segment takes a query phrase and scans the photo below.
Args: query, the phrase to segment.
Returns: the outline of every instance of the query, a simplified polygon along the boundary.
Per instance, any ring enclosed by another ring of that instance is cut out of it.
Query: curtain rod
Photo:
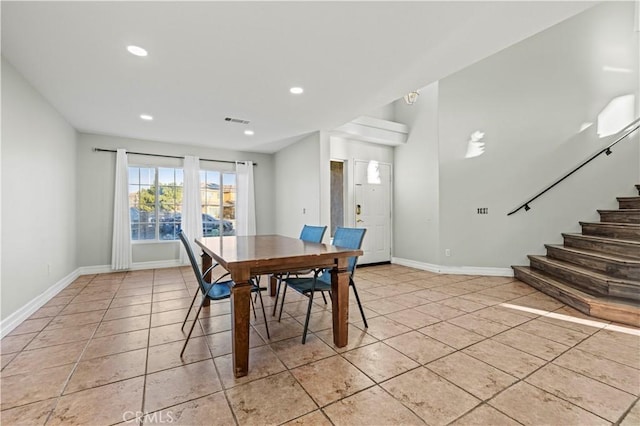
[[[145,153],[139,152],[127,151],[127,154],[133,154],[138,155],[160,157],[167,158],[184,159],[184,156],[178,156],[157,154]],[[200,161],[205,161],[214,162],[235,164],[236,161],[222,160],[199,158]],[[107,149],[97,148],[93,148],[93,152],[108,152],[115,153],[118,151]],[[243,161],[237,161],[238,163],[246,163]],[[253,163],[253,166],[257,166],[257,163]]]

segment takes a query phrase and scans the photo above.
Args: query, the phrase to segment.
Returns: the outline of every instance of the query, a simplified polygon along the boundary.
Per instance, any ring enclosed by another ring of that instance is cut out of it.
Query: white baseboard
[[[133,263],[131,270],[157,269],[170,268],[175,267],[188,266],[188,263],[183,263],[177,259],[172,260],[156,261],[141,262]]]
[[[132,267],[127,270],[135,270],[158,269],[177,267],[184,266],[188,266],[188,264],[184,264],[179,260],[175,259],[173,260],[153,261],[132,263]],[[119,272],[113,270],[110,265],[96,265],[94,266],[86,266],[78,268],[81,275],[99,274],[104,273]]]
[[[392,257],[391,263],[414,268],[437,273],[448,274],[476,275],[489,276],[503,276],[510,277],[514,276],[512,268],[483,267],[451,266],[438,265],[400,258]]]
[[[79,275],[89,275],[114,272],[113,271],[110,265],[98,265],[94,266],[86,266],[80,267],[78,268],[79,272]]]
[[[0,322],[0,338],[4,337],[12,331],[25,320],[70,284],[77,278],[82,275],[89,275],[114,272],[110,265],[98,265],[94,266],[89,266],[79,267],[56,283],[51,287]],[[158,269],[185,266],[180,260],[168,260],[164,261],[138,262],[133,264],[130,270]]]
[[[25,320],[44,305],[61,291],[74,281],[80,274],[79,269],[76,269],[49,288],[44,292],[29,302],[0,322],[0,338],[4,337],[12,331]]]

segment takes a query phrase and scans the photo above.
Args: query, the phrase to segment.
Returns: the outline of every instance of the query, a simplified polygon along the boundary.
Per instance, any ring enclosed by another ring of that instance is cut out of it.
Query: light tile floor
[[[178,355],[186,335],[179,329],[196,286],[191,269],[179,268],[84,276],[80,277],[1,341],[1,421],[2,425],[215,424],[406,425],[410,424],[449,425],[580,425],[605,424],[640,425],[640,337],[637,329],[600,322],[584,322],[581,314],[512,278],[435,274],[395,265],[360,268],[355,277],[370,327],[365,329],[356,305],[350,307],[349,346],[342,348],[333,347],[330,308],[317,297],[306,345],[300,343],[307,299],[288,293],[281,323],[270,316],[273,299],[265,296],[272,339],[267,340],[260,311],[251,329],[250,374],[237,380],[231,372],[230,308],[228,300],[215,303],[203,311],[183,360]]]

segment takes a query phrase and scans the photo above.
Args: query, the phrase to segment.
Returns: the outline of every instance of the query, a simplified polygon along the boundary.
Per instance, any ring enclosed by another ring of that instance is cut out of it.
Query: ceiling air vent
[[[235,118],[229,117],[225,117],[225,121],[232,123],[245,124],[249,124],[250,122],[251,121]]]

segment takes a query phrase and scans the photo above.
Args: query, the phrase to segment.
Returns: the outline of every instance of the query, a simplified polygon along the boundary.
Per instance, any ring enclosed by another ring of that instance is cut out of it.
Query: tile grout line
[[[391,377],[387,378],[379,383],[365,372],[343,356],[346,353],[368,346],[372,345],[376,343],[382,343],[386,346],[395,351],[408,358],[408,359],[412,359],[412,361],[416,362],[418,361],[414,360],[406,355],[385,343],[384,340],[375,338],[376,337],[372,336],[376,339],[376,342],[373,342],[369,344],[361,346],[357,348],[354,348],[348,351],[339,353],[336,354],[340,356],[340,357],[351,365],[355,368],[371,381],[373,383],[372,385],[353,393],[349,395],[334,401],[326,405],[320,407],[320,409],[326,417],[326,413],[324,412],[324,408],[330,405],[332,405],[342,400],[350,397],[367,390],[377,386],[384,390],[386,393],[386,389],[385,389],[381,386],[379,386],[383,383],[401,375],[417,369],[421,367],[427,368],[425,367],[427,366],[418,362],[418,366],[415,367],[402,372],[395,375]],[[296,380],[298,383],[305,391],[309,397],[311,397],[311,400],[318,405],[315,401],[311,396],[301,384]],[[418,330],[411,328],[411,329],[404,333],[398,334],[401,335],[406,334],[414,331],[418,331]],[[391,395],[389,396],[391,396],[396,400],[398,401],[413,413],[413,410],[412,410],[401,402]],[[312,363],[318,362],[324,359],[328,358],[328,357],[312,361]],[[301,325],[299,321],[294,317],[293,319]],[[470,313],[466,312],[462,314],[460,316],[469,314]],[[283,363],[288,372],[290,369]],[[386,315],[382,314],[378,314],[381,316],[386,318]],[[453,353],[460,351],[465,348],[462,348],[462,349],[454,351]],[[415,413],[414,413],[416,416],[422,420],[422,418]],[[445,322],[445,320],[441,320],[436,323]],[[451,298],[460,297],[458,296],[451,296]],[[483,336],[481,336],[486,338],[482,340],[485,340],[489,338],[484,336]],[[441,376],[434,372],[438,377],[442,377]],[[443,355],[443,357],[447,356],[452,354],[446,354],[448,355]],[[462,389],[465,393],[469,392],[463,389]],[[291,337],[294,338],[299,338],[299,336],[295,336],[297,337]],[[396,323],[398,322],[391,320],[392,322]],[[320,339],[316,336],[321,342],[323,340],[321,339]],[[458,386],[452,383],[455,386],[459,388]],[[316,333],[312,332],[311,333],[315,335],[315,334]],[[361,329],[361,330],[366,332],[365,330]],[[432,362],[436,360],[434,360],[429,361]],[[275,354],[278,359],[277,354]],[[397,336],[393,336],[391,337],[395,337]],[[334,356],[336,355],[332,355],[330,356]],[[282,362],[281,359],[280,362]],[[419,291],[421,290],[416,290]],[[288,339],[283,339],[286,340]],[[480,342],[475,342],[478,343]],[[431,371],[433,370],[428,370]],[[265,376],[268,377],[270,376]],[[260,379],[255,379],[258,380]]]
[[[98,328],[102,320],[101,320],[96,327],[91,335],[87,340],[80,354],[75,362],[73,367],[70,372],[65,381],[61,391],[57,398],[55,403],[52,409],[49,413],[44,423],[46,425],[51,419],[59,403],[62,398],[67,387],[78,367],[81,360]],[[92,280],[88,281],[79,294],[87,288],[94,281],[97,276],[96,274]],[[75,297],[71,300],[67,306],[71,304]],[[103,319],[106,314],[106,309],[102,317]]]
[[[532,317],[528,320],[518,324],[512,326],[502,331],[491,336],[482,336],[486,338],[479,341],[459,349],[453,348],[457,351],[442,356],[440,358],[429,361],[429,363],[421,365],[422,367],[426,368],[444,380],[481,401],[480,403],[461,415],[454,419],[450,424],[458,420],[477,409],[478,407],[486,404],[495,409],[507,417],[519,423],[519,422],[497,408],[489,404],[489,402],[500,394],[504,392],[520,382],[523,382],[527,378],[539,370],[543,368],[562,355],[570,350],[574,348],[580,343],[589,338],[593,335],[588,335],[583,339],[577,343],[572,346],[568,346],[568,348],[564,351],[551,360],[549,361],[539,358],[546,363],[532,371],[526,376],[520,379],[512,374],[490,364],[489,364],[482,360],[477,358],[472,355],[462,351],[470,347],[485,341],[489,340],[498,335],[517,328],[524,324],[534,321],[542,317],[539,314],[538,316]],[[490,398],[483,400],[470,393],[468,390],[462,388],[436,372],[428,368],[427,365],[438,360],[456,353],[460,352],[465,355],[473,357],[474,359],[487,365],[492,368],[494,368],[501,372],[517,379],[516,381],[495,394],[490,397]],[[465,314],[443,320],[439,322],[446,322],[451,325],[454,325],[468,331],[472,331],[462,327],[458,326],[455,324],[451,324],[446,321],[449,319],[456,318],[467,315],[471,315],[475,312],[495,306],[496,305],[492,305],[470,312],[465,312]],[[463,293],[459,295],[451,297],[452,298],[443,299],[441,300],[446,300],[454,298],[461,297],[468,294],[478,293],[480,291],[474,291],[476,292]],[[592,412],[581,407],[577,406],[569,401],[565,401],[596,416],[602,418],[602,417]],[[526,295],[524,296],[520,296],[510,299],[505,300],[505,302],[528,296]],[[516,350],[521,350],[517,348],[514,348],[510,345],[506,345]],[[532,292],[527,295],[535,294],[538,292]],[[433,338],[438,341],[438,339],[427,335],[427,337]],[[537,356],[524,352],[537,358]],[[502,323],[496,322],[502,325],[507,325]],[[445,342],[439,341],[448,346]],[[561,306],[555,310],[563,308]],[[540,388],[544,392],[548,392],[545,390]],[[531,385],[529,382],[524,382],[526,383]],[[428,326],[430,326],[438,323],[435,323]],[[391,378],[385,381],[392,380]],[[552,395],[557,397],[557,395],[553,394]],[[491,322],[495,322],[497,321],[493,321],[489,320]],[[498,285],[492,287],[498,287]],[[419,330],[414,330],[419,332]],[[630,406],[629,410],[632,408]],[[437,301],[433,303],[437,303]]]
[[[30,351],[26,349],[28,345],[32,343],[34,339],[38,337],[44,329],[33,333],[34,335],[23,347],[23,348],[16,352],[14,357],[2,370],[9,366],[18,356],[24,352]],[[32,403],[41,402],[45,400],[40,400],[38,401],[32,401],[25,404],[19,405],[2,410],[3,411],[24,406]],[[66,308],[71,302],[79,292],[74,295],[72,299],[65,304],[61,305],[56,306],[63,306],[60,312]],[[94,278],[86,282],[80,291],[81,292]],[[56,405],[61,395],[56,396],[50,399],[56,398]],[[53,411],[53,409],[47,416],[45,420],[49,420],[48,419]],[[52,320],[59,315],[60,314],[56,314],[56,316],[52,317]],[[60,345],[50,345],[53,346],[62,346]],[[70,374],[67,378],[67,382],[70,376]],[[19,373],[22,374],[27,374],[25,373]],[[39,347],[35,349],[40,349]],[[65,384],[66,387],[66,381]],[[62,364],[65,365],[67,364]],[[55,410],[55,405],[54,408]]]
[[[630,405],[620,416],[616,422],[613,424],[617,425],[621,424],[627,417],[634,407],[640,404],[640,397],[636,397],[635,402]]]
[[[503,412],[498,408],[490,404],[489,402],[494,399],[501,394],[521,382],[536,388],[543,392],[548,393],[559,399],[568,403],[578,408],[605,420],[605,421],[609,421],[601,416],[591,411],[577,405],[555,394],[526,381],[526,379],[530,377],[537,372],[550,364],[558,358],[574,348],[579,344],[588,339],[592,337],[592,335],[588,335],[579,342],[571,346],[564,350],[550,360],[543,359],[546,363],[533,370],[528,374],[521,378],[517,378],[518,380],[495,394],[482,402],[485,403],[495,409],[506,415],[510,418],[510,416]],[[534,320],[540,318],[540,316],[537,317],[504,331],[503,333],[516,328],[523,324],[525,324]],[[590,377],[586,376],[579,373],[573,372],[588,378]],[[506,345],[512,348],[519,350],[510,345]],[[501,371],[503,371],[496,367],[493,367]],[[479,360],[483,362],[485,361]]]
[[[272,374],[252,380],[237,386],[242,386],[246,384],[254,382],[261,379],[268,378],[286,371],[293,376],[296,382],[303,390],[306,394],[316,405],[316,409],[310,412],[320,411],[324,417],[328,419],[329,422],[333,423],[324,410],[328,406],[333,404],[377,386],[383,389],[388,395],[388,391],[382,387],[383,384],[401,375],[405,374],[423,367],[427,369],[454,386],[462,390],[466,393],[470,392],[449,381],[446,377],[440,375],[426,366],[429,364],[461,351],[463,355],[470,356],[478,361],[488,365],[488,366],[511,376],[513,376],[512,374],[498,367],[496,367],[476,357],[472,354],[469,354],[463,351],[474,345],[493,339],[494,337],[520,327],[525,324],[538,320],[544,317],[537,315],[539,316],[532,317],[521,323],[514,325],[508,325],[508,328],[490,336],[479,335],[484,338],[482,339],[459,349],[455,348],[453,352],[441,356],[430,360],[427,364],[423,364],[404,353],[398,349],[393,348],[387,341],[395,337],[401,336],[416,331],[425,337],[433,339],[449,347],[450,345],[435,338],[420,332],[418,328],[414,328],[413,326],[409,326],[407,331],[384,339],[378,339],[371,335],[376,341],[344,352],[336,352],[334,349],[334,353],[325,357],[315,360],[315,359],[300,366],[289,368],[280,358],[272,346],[275,343],[261,337],[265,345],[260,346],[269,346],[269,350],[273,353],[276,359],[284,365],[285,370],[277,373]],[[341,398],[321,407],[319,405],[291,372],[294,369],[306,365],[321,361],[330,357],[336,356],[338,355],[359,371],[366,377],[372,380],[373,384],[350,395]],[[419,363],[416,367],[406,370],[391,377],[387,378],[379,383],[375,380],[371,379],[365,372],[361,370],[344,357],[344,354],[379,342],[382,343],[386,346],[408,358]],[[569,345],[564,341],[560,342],[556,340],[550,340],[553,342],[567,345],[568,347],[550,360],[540,358],[544,361],[544,364],[528,373],[528,374],[520,379],[520,378],[514,376],[517,380],[516,381],[490,397],[484,400],[478,398],[481,402],[470,410],[458,417],[455,421],[465,416],[479,407],[486,405],[512,419],[511,417],[488,403],[496,397],[520,382],[524,381],[532,375],[544,368],[569,351],[574,350],[583,350],[577,348],[578,345],[591,338],[597,335],[601,330],[597,330],[592,334],[585,333],[586,336],[576,343]],[[455,295],[447,293],[442,293],[450,296],[444,299],[434,300],[424,299],[425,303],[419,306],[434,304],[439,304],[443,301],[447,300],[462,299],[483,305],[483,307],[474,311],[467,312],[466,310],[461,310],[461,314],[454,317],[443,319],[436,317],[439,321],[420,328],[424,328],[441,323],[445,323],[455,327],[459,327],[463,330],[474,333],[474,331],[450,322],[448,321],[456,318],[469,315],[473,316],[476,312],[490,308],[495,307],[501,303],[526,297],[530,295],[538,294],[540,292],[534,291],[525,295],[520,295],[506,299],[501,302],[490,305],[486,305],[482,302],[478,302],[472,299],[466,299],[465,296],[477,293],[483,294],[479,292],[486,290],[482,289],[480,290],[474,290],[467,293],[462,293]],[[153,312],[153,296],[155,293],[153,289],[155,289],[155,282],[152,284],[152,291],[151,312],[149,319],[149,324],[147,328],[147,342],[146,349],[147,355],[145,359],[145,368],[143,390],[143,408],[144,406],[145,395],[146,389],[146,378],[148,370],[150,342],[151,327],[151,323]],[[68,376],[63,388],[63,394],[71,378],[78,366],[82,357],[86,351],[88,346],[93,340],[100,325],[105,322],[104,318],[111,305],[115,299],[115,294],[111,299],[110,303],[93,333],[89,338],[74,367],[70,375]],[[219,369],[215,362],[215,358],[213,354],[209,340],[207,336],[218,333],[207,334],[204,330],[203,319],[199,317],[198,322],[203,332],[203,337],[208,348],[211,361],[214,362],[214,368],[221,384],[220,373]],[[451,283],[443,283],[433,287],[421,288],[408,292],[398,294],[400,295],[407,295],[424,290],[432,290],[437,292],[439,288],[450,286],[455,286],[455,284],[459,284],[477,279],[472,277],[464,280]],[[392,322],[405,326],[404,324],[387,317],[395,312],[399,312],[403,310],[414,309],[410,307],[406,307],[398,311],[394,311],[386,314],[379,314],[379,317]],[[236,423],[239,423],[234,411],[231,407],[230,401],[227,394],[228,389],[225,389],[223,385],[221,390],[224,394],[228,406]],[[560,400],[564,401],[569,404],[596,416],[602,418],[601,416],[586,409],[578,406],[570,401],[565,400],[551,392],[548,392]],[[580,372],[575,371],[568,368],[571,372],[589,379],[597,381],[620,391],[628,393],[628,392],[590,377]],[[618,423],[627,416],[630,411],[638,401],[638,397],[636,397],[635,402],[628,407],[618,420]],[[551,325],[556,326],[568,331],[573,331],[577,333],[583,333],[583,332],[568,327],[564,327],[560,324],[550,323]],[[48,415],[46,421],[50,421],[50,418],[55,410],[62,395],[57,396],[56,403]],[[172,405],[171,407],[218,393],[217,391],[209,394],[195,398]],[[487,288],[494,288],[511,283],[518,282],[516,279],[508,282],[500,283],[493,285]],[[99,275],[95,275],[94,278],[86,283],[80,291],[74,297],[76,297],[89,286],[92,281]],[[36,333],[33,337],[17,354],[24,352],[26,347],[40,334]],[[506,324],[482,317],[478,317],[484,320],[505,326]],[[531,334],[539,338],[546,338],[529,332],[525,330],[517,330],[523,333]],[[316,332],[309,332],[326,345],[331,348],[328,344],[317,336]],[[386,299],[385,295],[371,300],[370,301],[377,301]],[[527,382],[524,382],[546,393],[547,391]],[[509,347],[520,352],[520,349],[509,344],[505,344]],[[294,317],[291,317],[295,323],[301,325],[299,320]],[[73,302],[73,297],[65,306],[60,312]],[[392,284],[381,284],[373,288],[388,286]],[[381,277],[388,278],[393,278],[392,275],[381,275]],[[48,324],[61,314],[59,312],[56,316],[52,317]],[[524,351],[521,352],[537,358],[539,357]],[[621,364],[617,361],[607,359],[607,362],[613,362],[617,364]],[[564,308],[567,305],[564,305],[555,309],[556,311]],[[260,324],[256,323],[251,325],[254,328]],[[176,367],[171,367],[158,371],[163,371]],[[296,417],[294,420],[310,413],[306,413],[301,416]],[[453,309],[457,309],[444,304],[442,305]],[[361,329],[363,331],[368,334],[368,329]],[[411,409],[403,404],[407,409],[413,413]],[[46,347],[58,346],[63,344],[47,346]],[[317,332],[324,331],[327,329],[317,330]],[[122,288],[122,281],[118,288]],[[115,335],[122,334],[127,332],[113,334]],[[402,403],[392,395],[391,396],[396,400]],[[294,337],[290,339],[299,338],[299,336]],[[593,355],[590,351],[585,352]],[[12,360],[5,367],[11,364]],[[101,387],[99,386],[94,386],[94,388]],[[123,317],[127,319],[132,317]],[[185,365],[193,364],[191,362]],[[168,283],[162,283],[164,284],[171,285]],[[288,339],[280,340],[281,342]],[[365,301],[362,305],[366,305]],[[170,300],[177,300],[175,299],[167,299]],[[155,276],[155,269],[154,271],[154,278]],[[412,281],[419,281],[417,279]],[[169,312],[172,310],[162,312]],[[174,309],[177,311],[181,309]],[[206,317],[208,318],[212,318],[216,315],[212,317]],[[418,416],[421,420],[423,419],[419,416]],[[491,297],[488,294],[487,297]],[[167,290],[168,292],[172,290]],[[558,366],[560,368],[564,367]],[[406,282],[410,283],[411,281]],[[359,329],[361,328],[356,326]]]
[[[90,324],[97,324],[96,328],[88,340],[73,368],[71,373],[67,379],[64,386],[62,393],[58,398],[54,407],[47,418],[46,422],[49,421],[51,416],[57,407],[59,400],[64,396],[64,391],[76,370],[81,361],[82,357],[86,351],[88,347],[93,340],[101,324],[105,323],[104,318],[111,305],[115,299],[115,295],[120,288],[121,288],[126,277],[126,273],[124,272],[123,277],[118,286],[118,289],[114,295],[111,299],[109,304],[105,310],[102,318],[99,322]],[[85,389],[80,389],[76,391],[72,392],[66,395],[71,395],[76,394],[80,392],[98,388],[120,382],[128,380],[139,376],[134,376],[104,384],[90,387]],[[91,285],[92,282],[98,282],[102,280],[91,279],[85,286],[82,291]],[[118,353],[106,355],[109,356],[133,351],[135,350],[119,352]],[[97,358],[93,358],[90,360],[101,358],[103,357],[99,357]],[[96,312],[94,311],[86,311],[89,312]],[[104,280],[107,281],[113,281],[111,280]],[[72,300],[68,303],[71,304]],[[107,300],[106,298],[101,300]],[[122,334],[121,332],[116,334]],[[100,275],[99,273],[96,277]]]
[[[486,336],[475,333],[484,338],[469,345],[463,347],[459,349],[454,347],[455,351],[451,353],[446,354],[438,358],[431,360],[427,363],[423,364],[420,363],[420,366],[413,369],[408,370],[393,377],[386,379],[380,383],[377,384],[384,390],[392,397],[399,402],[408,409],[413,412],[410,407],[408,407],[394,396],[390,394],[384,387],[380,386],[381,384],[391,380],[396,377],[414,370],[421,367],[428,369],[431,372],[457,388],[470,395],[481,402],[473,407],[471,409],[454,419],[449,423],[452,423],[463,417],[476,409],[480,406],[486,403],[491,399],[506,390],[510,388],[514,385],[520,381],[518,380],[505,388],[488,399],[484,400],[471,393],[467,390],[462,388],[462,387],[442,376],[426,366],[438,360],[459,352],[465,355],[470,356],[462,351],[470,347],[482,342],[489,340],[499,334],[504,333],[508,331],[516,328],[524,324],[532,321],[538,318],[540,316],[537,316],[523,322],[516,325],[510,326],[506,329],[498,333],[491,336]],[[474,332],[472,331],[454,324],[449,323],[448,319],[456,318],[467,315],[471,315],[475,312],[485,309],[495,305],[490,306],[486,306],[478,310],[469,312],[463,311],[464,313],[458,316],[439,321],[422,328],[426,328],[432,325],[439,324],[444,322],[450,325],[458,327],[464,330],[470,332]],[[398,334],[400,335],[407,334],[412,331],[416,331],[445,345],[451,347],[451,346],[446,343],[441,341],[434,337],[428,336],[416,329],[412,329],[411,331],[404,333]],[[478,361],[506,374],[517,379],[518,378],[512,375],[512,374],[502,370],[474,357]],[[447,300],[455,298],[461,297],[467,294],[472,294],[476,292],[468,292],[470,293],[465,293],[445,299],[441,300]],[[499,410],[499,411],[510,419],[515,420],[509,416]],[[506,324],[498,323],[498,324],[506,326]],[[438,303],[438,301],[434,301],[433,303]],[[494,321],[488,320],[491,322],[496,322]],[[521,297],[519,296],[513,299]],[[389,338],[397,337],[393,336]],[[381,340],[381,342],[385,342]],[[414,414],[418,414],[414,412]],[[417,417],[421,418],[420,416]]]
[[[153,310],[154,302],[154,291],[156,270],[154,268],[153,272],[152,279],[150,310],[149,319],[149,324],[147,330],[147,337],[145,361],[145,368],[143,377],[142,392],[142,398],[139,413],[145,413],[146,393],[146,385],[147,383],[149,350],[150,346],[151,326],[152,316],[154,312]],[[144,416],[141,418],[136,419],[138,424],[138,425],[142,426],[144,418]]]
[[[216,394],[216,393],[225,392],[217,367],[215,364],[213,355],[209,344],[208,339],[206,339],[207,334],[204,334],[201,336],[195,336],[204,338],[206,344],[208,349],[211,356],[211,360],[221,385],[221,390],[217,391],[179,402],[179,403],[164,407],[154,411],[145,411],[143,408],[145,415],[165,410],[187,403]],[[160,372],[182,367],[188,365],[194,364],[200,362],[207,361],[207,359],[203,360],[195,361],[192,362],[184,363],[178,366],[170,367],[150,373],[150,374],[154,374]],[[202,327],[201,318],[198,318],[198,323],[201,330],[204,333],[204,329]],[[229,408],[233,415],[234,419],[237,423],[234,412],[229,405]],[[179,340],[171,342],[165,343],[168,344],[177,342],[181,342],[183,340]],[[148,346],[148,348],[158,346],[162,346],[163,344],[159,344],[161,345]],[[145,372],[145,391],[146,389],[146,374]],[[173,323],[169,325],[178,324],[179,323]],[[190,311],[187,315],[191,315]],[[186,288],[186,281],[184,284]],[[225,393],[225,400],[227,398]],[[167,310],[162,312],[168,312]],[[150,336],[149,338],[149,344],[150,342]],[[147,358],[147,364],[148,362],[148,356]],[[152,328],[151,326],[149,330]]]

